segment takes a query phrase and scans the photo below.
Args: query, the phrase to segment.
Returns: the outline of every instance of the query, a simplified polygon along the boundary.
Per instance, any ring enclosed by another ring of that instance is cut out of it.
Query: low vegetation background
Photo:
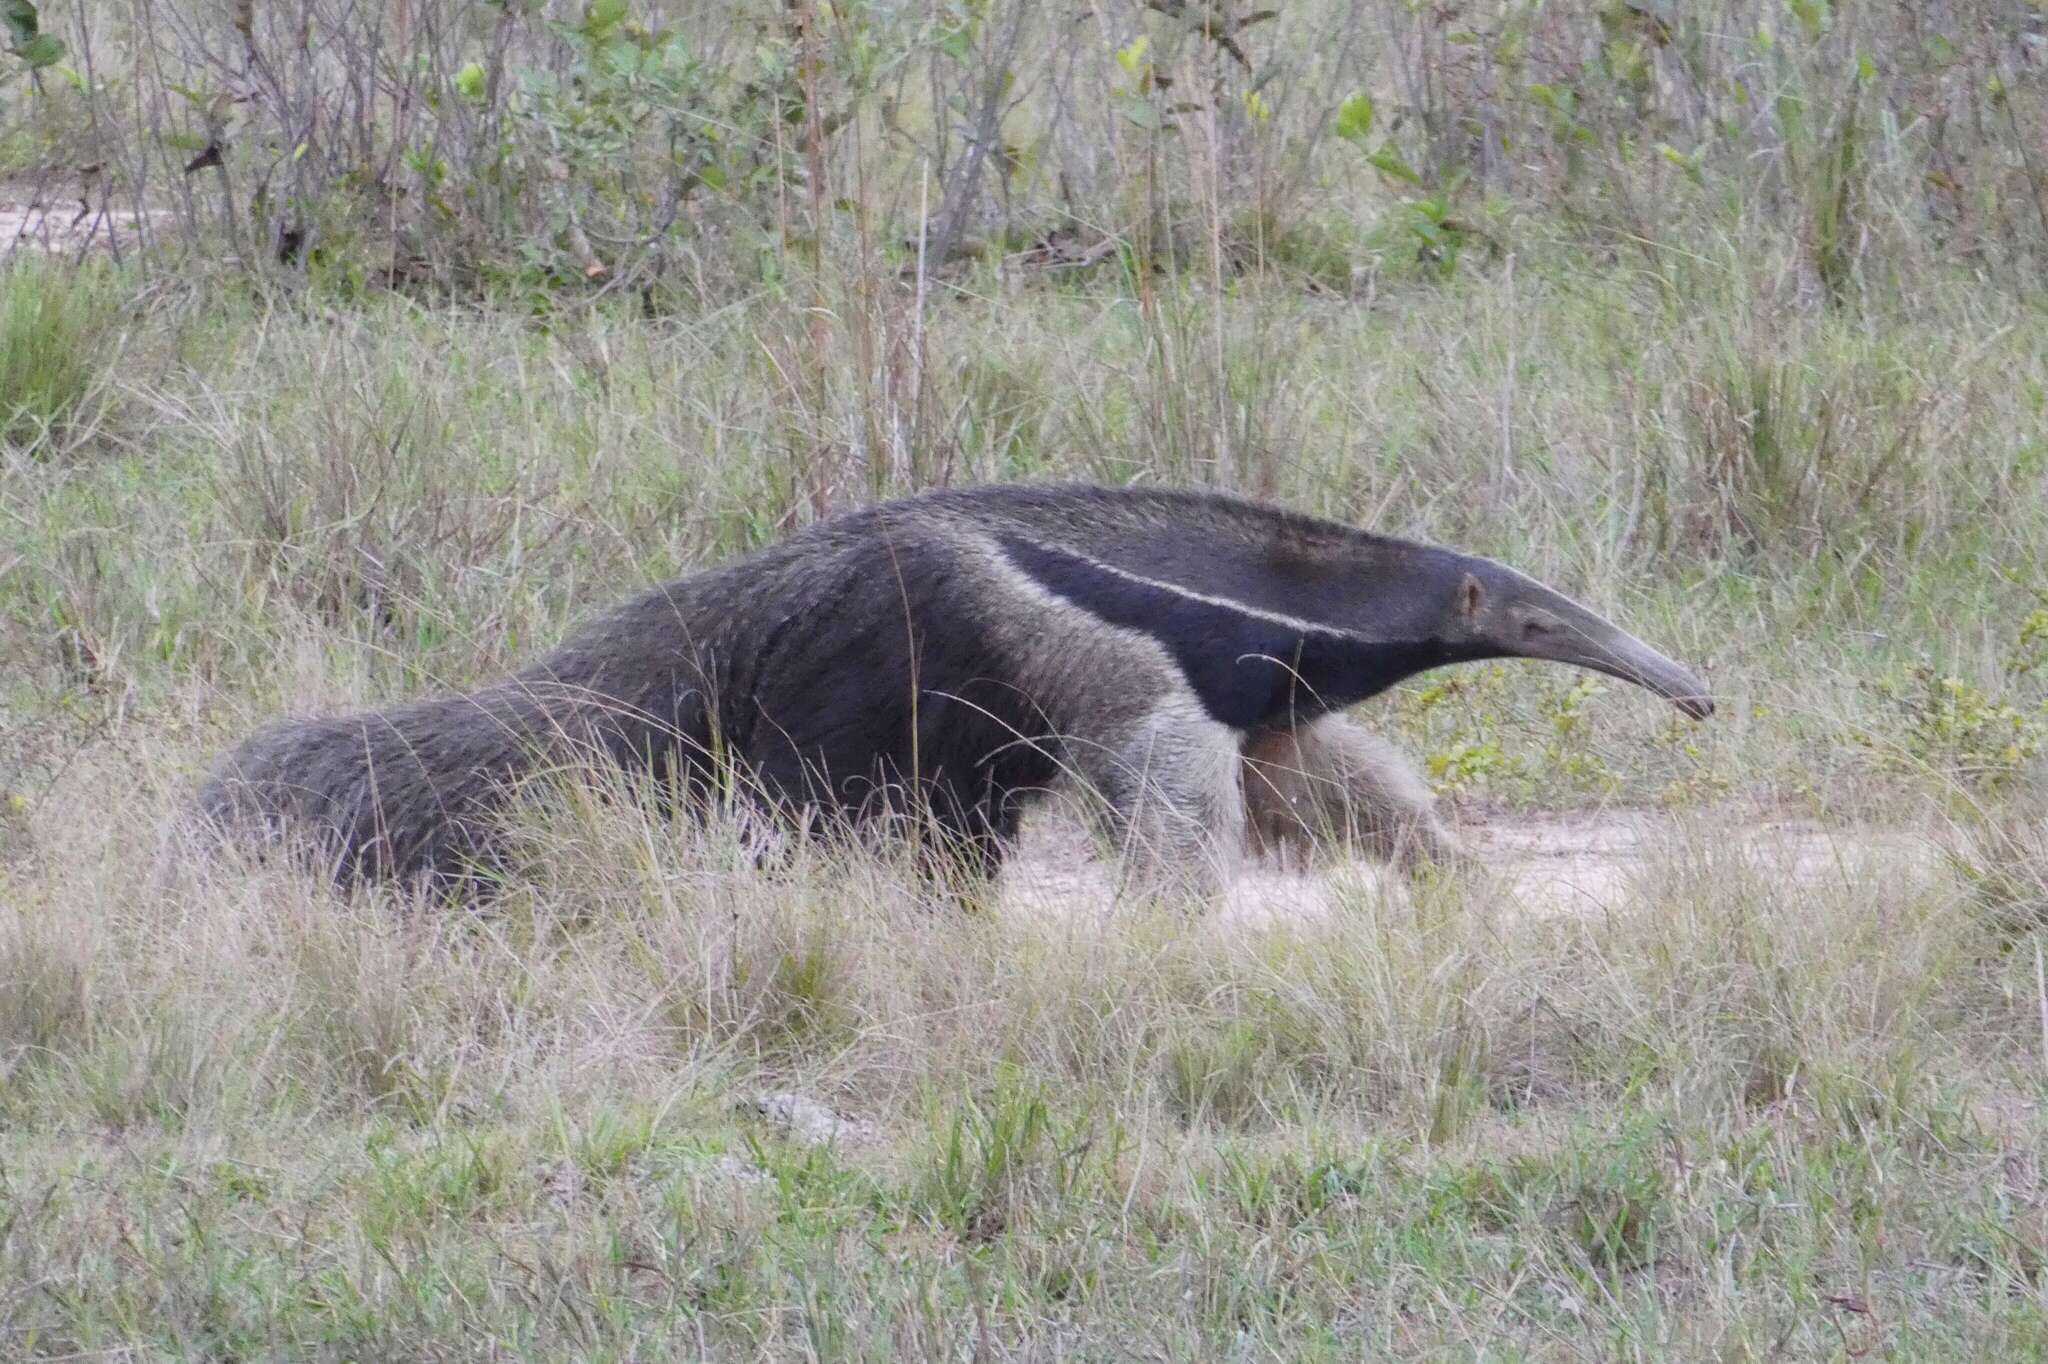
[[[2030,0],[1592,0],[1174,0],[657,3],[641,0],[0,0],[0,670],[0,1355],[52,1359],[2022,1359],[2048,1354],[2048,830],[2048,314],[2048,13]],[[770,879],[719,829],[679,828],[628,802],[534,810],[530,875],[487,914],[177,859],[172,820],[208,761],[261,719],[374,705],[496,676],[644,582],[742,552],[847,504],[942,483],[1049,477],[1209,484],[1502,557],[1599,605],[1711,677],[1724,708],[1704,727],[1621,687],[1523,665],[1432,674],[1361,711],[1409,745],[1464,820],[1647,807],[1666,831],[1626,894],[1581,914],[1539,917],[1451,879],[1396,900],[1359,878],[1334,918],[1225,935],[1177,905],[1048,918],[958,911],[884,856],[816,855]],[[1934,851],[1911,876],[1840,867],[1788,883],[1738,857],[1731,830],[1789,812],[1833,828],[1904,827]],[[844,1118],[829,1141],[808,1138],[765,1094],[827,1104]]]

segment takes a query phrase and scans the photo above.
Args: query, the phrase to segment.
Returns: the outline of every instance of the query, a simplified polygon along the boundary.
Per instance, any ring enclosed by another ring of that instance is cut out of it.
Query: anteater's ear
[[[1484,589],[1479,579],[1471,573],[1467,573],[1463,578],[1458,591],[1457,608],[1460,618],[1467,623],[1474,621],[1484,600]]]

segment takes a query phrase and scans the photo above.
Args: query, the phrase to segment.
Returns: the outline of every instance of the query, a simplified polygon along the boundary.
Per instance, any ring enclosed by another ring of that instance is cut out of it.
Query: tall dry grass
[[[378,895],[344,900],[293,874],[162,857],[176,782],[115,796],[122,774],[174,769],[176,741],[141,735],[35,814],[35,856],[10,865],[0,947],[10,1264],[5,1329],[40,1348],[333,1355],[469,1351],[479,1330],[504,1354],[883,1356],[906,1349],[1019,1358],[1154,1338],[1196,1352],[1469,1349],[1486,1340],[1561,1359],[1619,1333],[1662,1355],[1874,1339],[2001,1351],[2029,1333],[2040,1028],[2037,964],[2025,935],[1936,864],[1888,874],[1854,858],[1793,881],[1765,877],[1732,854],[1724,815],[1674,825],[1640,873],[1595,913],[1524,917],[1473,882],[1402,896],[1360,881],[1330,919],[1236,929],[1173,906],[963,914],[886,858],[804,854],[763,876],[723,828],[678,827],[632,804],[582,803],[530,811],[534,874],[484,914]],[[756,1096],[793,1091],[853,1119],[833,1147],[814,1147],[751,1115]]]

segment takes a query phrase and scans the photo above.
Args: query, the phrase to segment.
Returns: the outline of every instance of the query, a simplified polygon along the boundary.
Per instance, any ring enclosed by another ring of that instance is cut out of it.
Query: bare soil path
[[[1628,908],[1646,893],[1645,873],[1687,852],[1737,855],[1760,876],[1812,886],[1852,883],[1875,876],[1930,874],[1938,864],[1938,850],[1926,836],[1903,830],[1862,826],[1828,826],[1806,817],[1721,821],[1693,830],[1661,811],[1600,811],[1550,815],[1494,816],[1460,825],[1460,834],[1481,861],[1501,878],[1503,897],[1513,909],[1531,917],[1592,916]],[[1084,918],[1112,911],[1113,868],[1094,855],[1084,832],[1071,822],[1048,820],[1027,831],[1022,846],[1004,874],[1003,905],[1010,913]],[[1262,861],[1240,869],[1228,886],[1219,924],[1243,926],[1317,920],[1333,914],[1346,894],[1404,894],[1402,877],[1376,864],[1358,862],[1298,871]]]
[[[91,201],[81,197],[73,185],[40,187],[19,181],[0,181],[0,259],[15,253],[37,252],[68,256],[93,249],[104,250],[117,244],[123,252],[139,247],[144,219],[167,224],[173,215],[161,209],[142,214],[111,206],[98,197]]]

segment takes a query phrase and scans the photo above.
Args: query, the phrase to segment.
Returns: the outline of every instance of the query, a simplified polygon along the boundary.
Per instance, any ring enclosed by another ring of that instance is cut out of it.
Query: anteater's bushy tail
[[[472,692],[339,719],[291,720],[269,726],[244,741],[214,772],[197,797],[201,823],[217,835],[290,847],[344,881],[429,879],[475,888],[504,862],[503,809],[519,782],[552,769],[593,763],[649,773],[678,795],[698,782],[711,749],[713,679],[696,644],[703,623],[744,617],[722,602],[707,608],[699,599],[702,579],[685,579],[653,589],[592,623],[521,674]]]
[[[643,768],[652,763],[672,777],[673,754],[694,748],[694,736],[676,733],[673,717],[656,717],[609,699],[527,677],[508,681],[472,694],[415,703],[348,718],[286,721],[267,727],[243,742],[209,777],[196,800],[203,823],[216,834],[293,848],[345,883],[367,880],[432,881],[471,886],[502,861],[501,809],[517,783],[545,768],[601,754],[612,763]]]
[[[216,831],[294,845],[343,881],[465,876],[492,856],[492,818],[510,786],[532,766],[545,731],[546,708],[533,699],[522,705],[494,690],[345,718],[285,721],[265,728],[246,740],[217,768],[198,795],[199,812]]]

